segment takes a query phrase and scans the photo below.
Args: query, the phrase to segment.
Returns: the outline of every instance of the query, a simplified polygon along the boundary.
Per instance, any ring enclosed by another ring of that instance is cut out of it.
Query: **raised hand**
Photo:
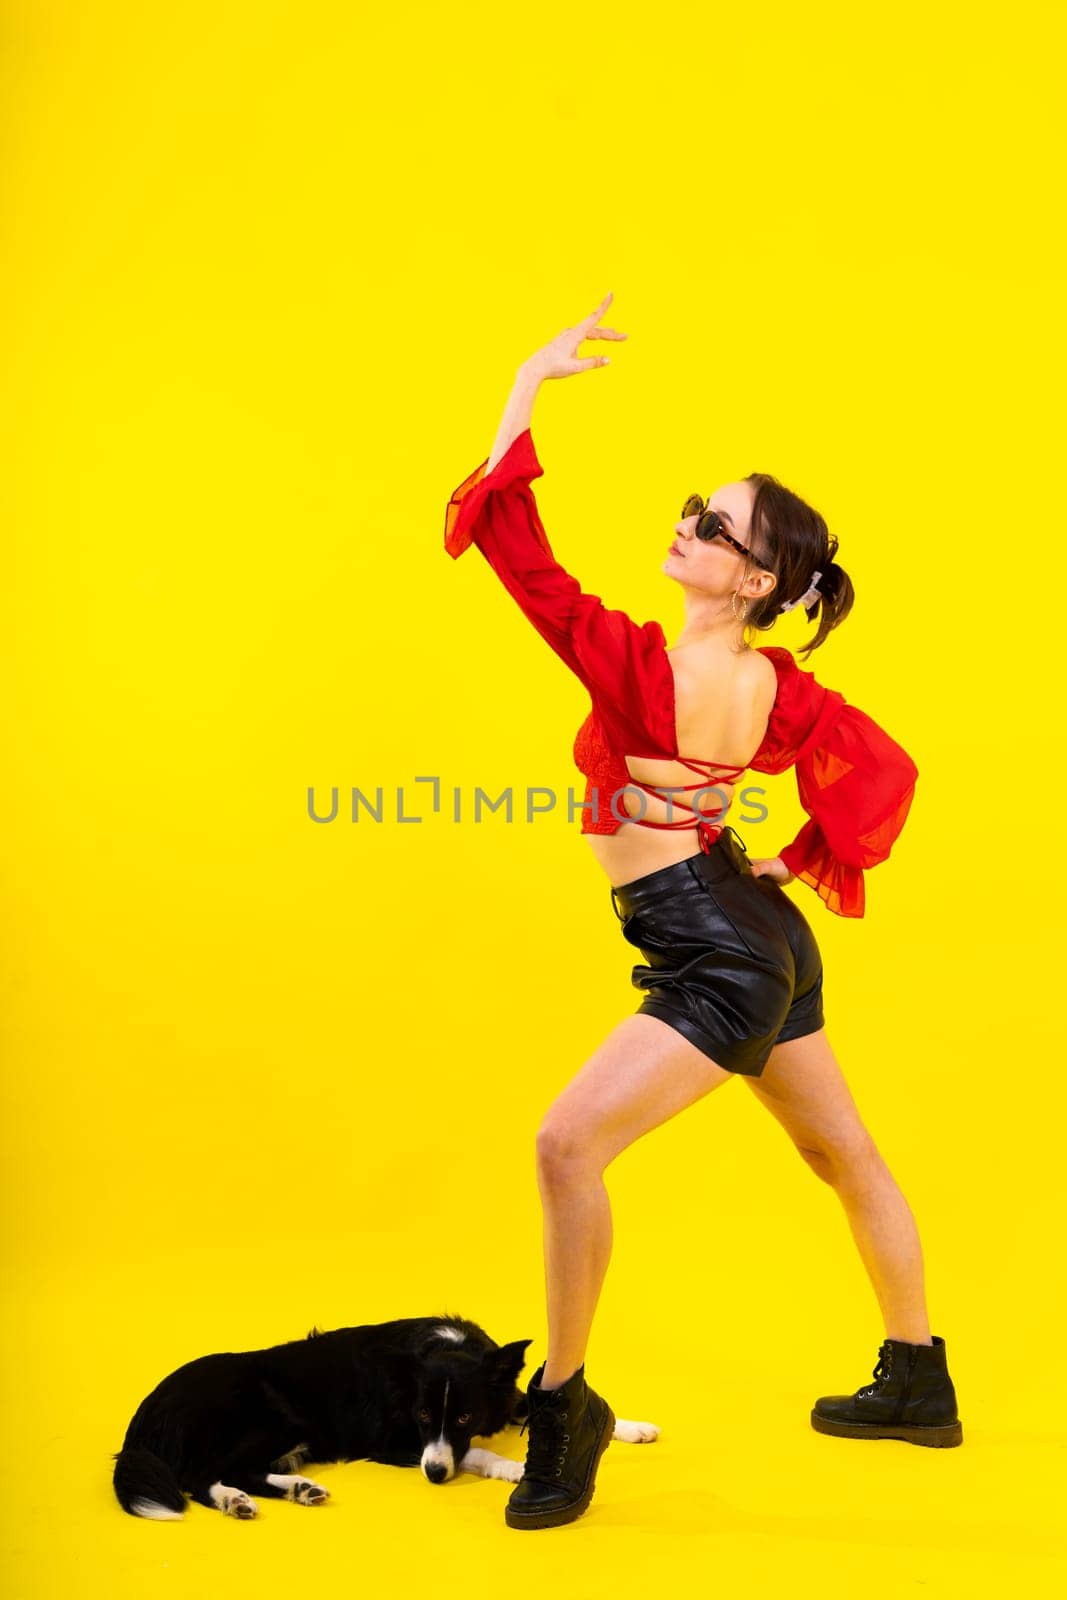
[[[610,364],[606,356],[578,358],[576,353],[579,345],[585,340],[623,340],[628,337],[625,333],[599,326],[598,320],[613,299],[614,295],[610,292],[593,312],[574,326],[566,328],[523,363],[521,370],[540,379],[564,377]]]

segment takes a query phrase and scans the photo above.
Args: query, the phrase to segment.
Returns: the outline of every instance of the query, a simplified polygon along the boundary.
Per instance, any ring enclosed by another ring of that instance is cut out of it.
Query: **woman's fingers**
[[[610,291],[603,301],[578,325],[583,337],[588,337],[612,299],[613,295]]]
[[[576,342],[580,343],[586,339],[605,339],[622,340],[629,336],[624,332],[599,325],[599,318],[614,297],[611,291],[595,310],[571,329],[562,330],[576,336]]]
[[[793,880],[793,876],[779,856],[774,858],[759,858],[751,859],[749,864],[754,877],[767,876],[780,883],[787,883]]]
[[[599,306],[586,318],[574,325],[563,329],[527,362],[530,371],[536,366],[541,377],[561,377],[609,364],[607,357],[579,358],[577,352],[582,340],[622,341],[629,336],[620,330],[599,325],[598,319],[614,297],[610,291]]]

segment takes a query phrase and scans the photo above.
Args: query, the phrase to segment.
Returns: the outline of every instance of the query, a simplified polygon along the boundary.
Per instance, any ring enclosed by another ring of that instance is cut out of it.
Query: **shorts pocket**
[[[680,945],[705,942],[714,936],[713,916],[709,917],[708,903],[694,884],[660,896],[627,916],[621,923],[622,936],[634,947],[670,952]]]
[[[702,888],[722,921],[733,933],[740,948],[759,964],[787,968],[791,974],[794,964],[792,946],[775,906],[759,887],[761,880],[751,875],[742,875],[713,886],[702,880]]]

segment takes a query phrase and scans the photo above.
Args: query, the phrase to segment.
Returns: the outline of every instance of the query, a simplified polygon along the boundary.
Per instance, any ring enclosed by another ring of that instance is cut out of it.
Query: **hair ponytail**
[[[848,572],[834,560],[839,544],[838,537],[829,533],[824,517],[770,474],[752,473],[744,480],[757,486],[751,521],[751,542],[759,563],[775,574],[777,581],[773,591],[751,603],[746,625],[766,631],[772,627],[785,606],[791,608],[807,596],[815,578],[815,593],[803,609],[809,624],[818,612],[818,624],[815,636],[799,649],[807,656],[850,614],[856,595]]]

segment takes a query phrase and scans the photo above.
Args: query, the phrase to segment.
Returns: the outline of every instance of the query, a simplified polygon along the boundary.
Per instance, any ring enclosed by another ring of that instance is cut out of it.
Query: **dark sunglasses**
[[[695,536],[703,542],[709,542],[718,537],[742,554],[750,558],[758,566],[762,566],[751,549],[747,548],[728,532],[721,516],[715,510],[707,508],[704,498],[694,494],[687,499],[683,508],[682,517],[687,518],[695,514],[700,515]]]

